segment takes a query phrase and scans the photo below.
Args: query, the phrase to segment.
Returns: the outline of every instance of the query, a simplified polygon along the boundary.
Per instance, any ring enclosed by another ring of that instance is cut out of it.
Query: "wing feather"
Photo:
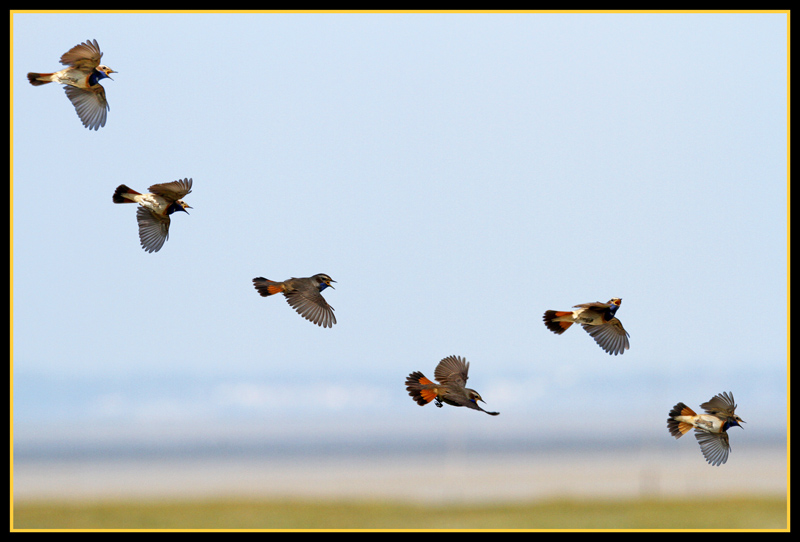
[[[140,206],[137,210],[137,220],[139,227],[139,235],[141,244],[144,250],[150,253],[159,251],[168,238],[168,234],[170,222],[169,216],[161,216],[144,207]]]
[[[162,183],[153,185],[148,188],[150,192],[160,196],[172,202],[182,198],[191,192],[191,189],[193,182],[191,178],[184,178],[186,179],[173,181],[168,183]]]
[[[614,318],[607,323],[599,326],[589,325],[582,325],[583,329],[589,334],[602,349],[608,353],[613,355],[622,354],[630,347],[628,339],[629,335],[624,329],[621,323],[617,318]]]
[[[96,90],[89,90],[81,89],[67,85],[64,87],[66,95],[73,105],[83,125],[90,130],[96,130],[105,125],[107,117],[107,112],[110,108],[106,99],[104,90],[102,86],[98,85]]]

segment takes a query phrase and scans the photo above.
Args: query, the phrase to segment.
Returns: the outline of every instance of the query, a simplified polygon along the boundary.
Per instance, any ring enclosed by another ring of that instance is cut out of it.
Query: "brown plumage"
[[[278,282],[259,277],[253,279],[254,286],[260,295],[265,297],[279,293],[283,293],[288,303],[302,316],[313,323],[326,328],[331,327],[337,322],[333,312],[333,307],[328,304],[320,293],[327,287],[333,288],[330,282],[336,282],[327,275],[322,273],[306,278],[291,278],[282,282]]]
[[[615,317],[616,312],[621,304],[621,298],[613,298],[606,303],[597,302],[574,305],[575,311],[559,311],[549,310],[545,312],[543,317],[544,323],[549,330],[558,335],[562,334],[574,323],[580,323],[584,329],[604,351],[612,355],[623,354],[630,346],[628,339],[629,335],[624,329],[620,320]]]
[[[477,391],[464,387],[468,378],[469,362],[458,356],[450,356],[441,360],[435,369],[434,376],[438,383],[431,381],[418,371],[412,372],[407,378],[405,384],[410,396],[422,407],[432,401],[440,408],[444,402],[453,406],[463,406],[481,411],[493,416],[497,416],[500,412],[487,412],[476,403],[483,400]]]
[[[103,55],[96,40],[88,40],[75,46],[62,56],[60,60],[61,64],[69,66],[63,70],[51,73],[44,73],[28,72],[27,77],[32,86],[40,86],[52,82],[63,84],[66,95],[73,105],[83,125],[91,130],[97,130],[106,123],[107,112],[110,108],[107,101],[104,88],[99,81],[105,78],[111,79],[109,74],[117,72],[106,66],[99,63]]]
[[[697,441],[706,460],[710,464],[716,466],[726,463],[731,449],[727,432],[730,427],[737,426],[741,427],[740,423],[745,423],[735,412],[736,407],[732,393],[724,392],[715,396],[708,402],[701,404],[706,413],[698,415],[690,408],[680,401],[670,410],[667,422],[667,428],[671,435],[677,439],[694,428]]]
[[[185,210],[192,207],[181,199],[191,192],[193,180],[188,178],[182,180],[152,185],[148,189],[151,193],[143,194],[138,192],[123,184],[117,187],[112,197],[112,201],[117,204],[136,203],[140,205],[137,209],[137,221],[139,228],[139,235],[142,248],[150,253],[159,251],[169,237],[170,215],[177,211],[189,212]]]

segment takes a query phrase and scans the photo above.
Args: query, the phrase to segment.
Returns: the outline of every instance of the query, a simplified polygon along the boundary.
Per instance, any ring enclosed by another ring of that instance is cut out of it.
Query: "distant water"
[[[723,467],[707,465],[692,434],[675,441],[666,431],[666,414],[675,401],[709,397],[707,390],[673,393],[634,379],[620,383],[614,375],[603,385],[553,393],[553,400],[513,399],[519,395],[497,388],[491,406],[503,412],[498,418],[456,408],[420,408],[410,400],[399,382],[392,383],[392,393],[377,393],[348,408],[335,392],[330,405],[315,404],[327,388],[304,394],[302,386],[287,390],[267,388],[254,397],[252,386],[237,382],[152,380],[109,382],[100,378],[84,384],[83,379],[25,378],[15,372],[14,407],[14,499],[245,496],[316,498],[384,499],[442,502],[524,500],[558,497],[605,497],[733,495],[785,495],[787,482],[785,379],[760,376],[755,371],[739,410],[748,425],[731,433],[732,455]],[[605,389],[613,389],[625,399],[611,402],[613,409],[635,405],[623,418],[586,419],[586,405],[605,405],[609,400]],[[348,382],[344,390],[372,388]]]
[[[221,450],[194,454],[187,450],[129,454],[77,454],[62,457],[21,453],[15,457],[13,486],[15,499],[67,499],[249,497],[348,499],[381,499],[398,501],[459,502],[491,502],[529,500],[559,497],[637,497],[725,495],[786,495],[787,474],[785,449],[779,446],[735,447],[727,464],[716,468],[706,464],[694,439],[683,439],[672,446],[604,449],[574,446],[569,448],[498,451],[459,449],[393,450],[389,447],[325,453],[324,449],[265,454]]]

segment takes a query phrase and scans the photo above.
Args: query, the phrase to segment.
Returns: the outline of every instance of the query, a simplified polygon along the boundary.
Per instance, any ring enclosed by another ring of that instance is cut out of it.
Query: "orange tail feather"
[[[424,389],[420,390],[420,396],[427,404],[435,399],[437,395],[435,391],[430,389]]]
[[[53,74],[51,73],[41,73],[29,72],[27,75],[30,83],[35,86],[40,86],[52,82],[51,78]]]
[[[125,195],[132,195],[130,196],[140,195],[140,193],[133,190],[123,184],[123,185],[118,186],[113,195],[112,200],[115,203],[135,203],[134,199],[126,198]]]
[[[427,389],[422,387],[434,384],[420,372],[417,371],[410,374],[406,380],[407,390],[412,398],[421,406],[423,406],[432,401],[437,397],[437,393],[435,389]]]
[[[266,297],[274,294],[283,292],[284,288],[282,283],[278,283],[269,280],[262,277],[258,277],[253,279],[254,286],[258,292],[261,296]]]
[[[433,389],[421,389],[419,394],[423,400],[427,403],[431,402],[433,400],[437,397],[437,392]],[[424,385],[431,385],[434,383],[425,377],[423,376],[418,379],[419,384]]]
[[[678,430],[683,434],[687,433],[689,431],[694,427],[692,424],[685,422],[679,422],[678,426]]]
[[[556,318],[571,315],[572,311],[555,311],[549,310],[545,312],[543,320],[547,328],[554,333],[561,334],[571,326],[573,322],[567,321],[554,321]]]

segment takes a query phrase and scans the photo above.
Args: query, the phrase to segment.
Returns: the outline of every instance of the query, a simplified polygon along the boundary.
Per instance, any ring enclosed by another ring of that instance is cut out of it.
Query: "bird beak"
[[[331,280],[328,284],[328,286],[335,289],[332,285],[333,284],[329,284],[332,282],[336,282],[335,280],[331,279]]]
[[[181,209],[182,211],[187,213],[188,214],[189,214],[187,210],[185,209],[188,208],[192,208],[191,206],[187,205],[184,208],[182,205]]]

